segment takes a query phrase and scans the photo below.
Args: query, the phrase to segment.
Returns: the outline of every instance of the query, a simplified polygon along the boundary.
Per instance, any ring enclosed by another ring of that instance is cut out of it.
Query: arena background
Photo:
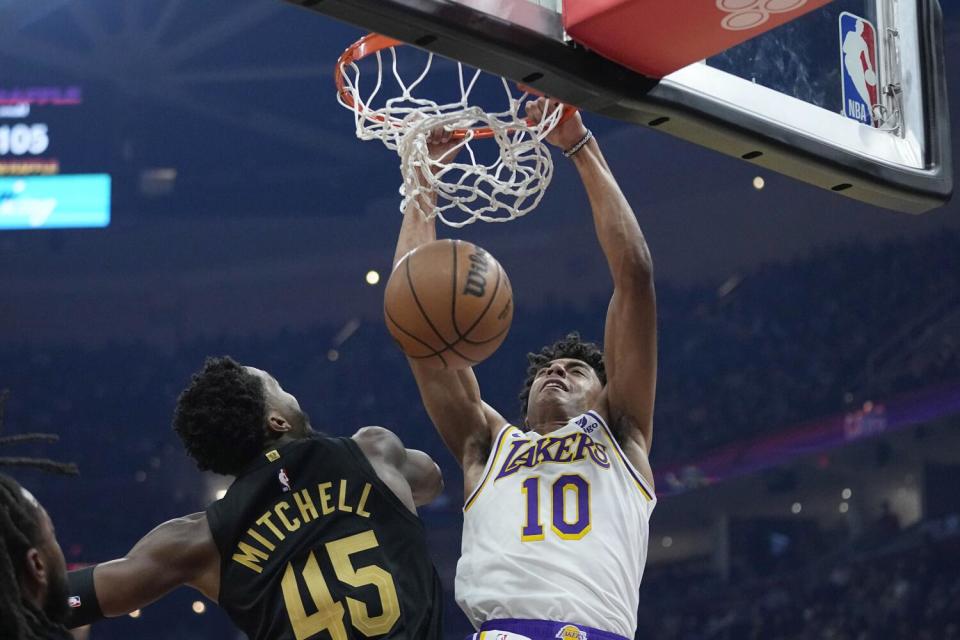
[[[378,144],[354,140],[350,115],[335,104],[330,75],[333,60],[360,32],[277,2],[213,0],[205,3],[38,0],[27,6],[0,0],[0,86],[80,87],[83,101],[59,115],[56,131],[62,169],[113,175],[113,217],[106,229],[0,232],[0,388],[10,389],[6,432],[45,431],[61,434],[61,443],[35,451],[81,465],[76,480],[16,471],[51,513],[69,563],[89,563],[117,557],[158,522],[204,508],[228,481],[195,471],[169,427],[175,397],[206,355],[228,354],[272,372],[328,434],[349,434],[362,425],[382,424],[439,460],[448,485],[442,498],[422,511],[445,587],[449,638],[470,631],[451,596],[461,523],[458,469],[429,424],[403,359],[382,325],[381,302],[399,223],[397,158]],[[652,521],[650,564],[641,590],[641,638],[960,638],[958,549],[960,458],[960,205],[955,202],[921,217],[893,213],[835,196],[652,131],[586,115],[637,214],[656,264],[661,356],[652,461],[662,499]],[[513,280],[516,304],[514,326],[502,349],[477,370],[487,401],[514,417],[527,352],[575,328],[599,340],[610,286],[583,190],[571,165],[558,156],[556,177],[539,210],[507,226],[479,224],[457,233],[495,253]],[[224,613],[183,589],[134,617],[105,622],[91,632],[94,639],[237,638]],[[958,132],[960,8],[951,0],[943,3],[953,131]],[[383,277],[374,287],[364,281],[371,269]]]

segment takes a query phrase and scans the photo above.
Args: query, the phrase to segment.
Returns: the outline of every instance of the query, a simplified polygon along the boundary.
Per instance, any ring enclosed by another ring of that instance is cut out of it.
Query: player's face
[[[301,437],[311,430],[309,416],[301,408],[295,396],[285,391],[276,379],[268,373],[257,368],[248,366],[246,370],[262,380],[268,411],[274,411],[293,426],[291,435]]]
[[[61,623],[66,620],[68,612],[68,586],[65,559],[61,548],[56,538],[54,526],[51,519],[45,510],[41,507],[41,543],[38,549],[49,567],[47,592],[44,604],[44,611],[51,620]]]
[[[564,358],[552,361],[538,371],[532,384],[528,404],[528,417],[535,419],[540,416],[539,408],[554,404],[564,409],[570,418],[590,408],[602,389],[602,384],[593,368],[583,361],[570,358]]]
[[[24,495],[36,508],[40,531],[39,541],[34,548],[39,556],[39,563],[35,562],[29,576],[40,585],[43,603],[39,603],[48,617],[55,622],[61,623],[66,620],[68,612],[68,586],[65,559],[61,548],[56,538],[54,525],[47,512],[29,492],[23,489]]]

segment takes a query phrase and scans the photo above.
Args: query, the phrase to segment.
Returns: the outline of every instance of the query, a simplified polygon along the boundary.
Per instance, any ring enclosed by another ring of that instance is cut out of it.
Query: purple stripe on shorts
[[[481,626],[481,631],[493,632],[500,631],[513,633],[529,637],[534,640],[629,640],[622,636],[590,627],[564,622],[516,619],[497,619],[484,622]]]

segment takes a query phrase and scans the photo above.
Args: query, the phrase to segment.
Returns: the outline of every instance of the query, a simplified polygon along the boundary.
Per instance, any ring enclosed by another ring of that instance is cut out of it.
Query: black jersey
[[[380,479],[356,443],[348,438],[313,437],[292,442],[262,455],[237,478],[224,497],[208,507],[207,518],[221,557],[219,604],[251,640],[352,640],[357,639],[440,640],[441,584],[429,557],[422,523]]]

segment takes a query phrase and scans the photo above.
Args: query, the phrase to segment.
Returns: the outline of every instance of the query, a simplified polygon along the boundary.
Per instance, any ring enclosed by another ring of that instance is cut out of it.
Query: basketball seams
[[[481,326],[485,332],[503,323],[502,315],[485,322],[491,309],[509,311],[512,304],[512,293],[505,270],[495,259],[491,260],[498,269],[491,292],[487,279],[489,295],[476,301],[464,299],[458,302],[460,275],[459,270],[460,264],[470,264],[460,258],[459,251],[462,247],[472,257],[473,244],[457,239],[450,239],[436,244],[448,244],[453,252],[451,263],[445,263],[444,250],[437,253],[438,246],[425,252],[413,251],[406,256],[402,275],[395,272],[396,287],[388,286],[384,309],[388,327],[401,348],[406,352],[408,345],[416,355],[405,354],[411,359],[447,369],[473,366],[483,361],[509,331],[509,318],[504,329],[492,336],[473,341],[467,337]],[[442,295],[447,285],[441,284],[444,277],[451,277],[447,296],[451,294],[449,324],[444,324]],[[463,331],[459,326],[458,313],[460,309],[470,312],[477,308],[477,301],[483,306]],[[431,334],[439,341],[441,348],[437,349],[430,340]],[[412,325],[412,331],[401,325],[394,312],[408,325]],[[448,341],[440,329],[449,331],[454,338]],[[444,265],[453,270],[452,276],[447,276],[443,271]],[[422,294],[416,290],[416,281],[425,288]],[[418,253],[417,264],[412,264],[413,255]],[[404,292],[401,278],[405,278],[407,287]],[[480,256],[486,252],[477,248]],[[506,300],[498,299],[502,292]],[[486,345],[495,345],[487,350]],[[442,276],[439,282],[436,276]]]
[[[385,308],[385,314],[388,320],[400,331],[406,336],[419,343],[431,351],[430,354],[415,356],[417,355],[404,354],[409,358],[417,360],[421,360],[434,357],[438,357],[446,369],[448,365],[442,354],[449,351],[466,361],[473,363],[479,362],[467,357],[455,350],[450,344],[440,350],[436,350],[429,344],[407,330],[394,319],[387,308]]]
[[[390,312],[388,308],[385,307],[385,314],[388,320],[401,332],[408,337],[422,345],[432,352],[432,354],[437,354],[441,352],[437,350],[434,347],[406,329],[397,322]]]
[[[455,347],[459,340],[451,344],[447,342],[437,329],[429,317],[422,305],[416,292],[410,271],[410,265],[414,254],[407,258],[405,266],[405,273],[411,294],[421,314],[431,329],[444,345],[444,349],[438,350],[434,350],[434,355],[440,356],[445,368],[447,367],[446,360],[440,355],[445,352],[449,351],[466,361],[472,363],[479,362],[475,360],[467,357],[458,351]]]
[[[422,316],[425,320],[430,328],[446,348],[452,347],[438,330],[426,312],[421,303],[416,291],[410,271],[410,267],[414,253],[407,257],[405,268],[405,273],[408,285],[414,301]]]
[[[464,333],[460,338],[465,341],[472,344],[480,344],[478,343],[473,343],[466,338],[472,331],[478,325],[489,310],[499,290],[501,278],[502,268],[497,261],[497,277],[494,289],[485,307],[473,323]],[[454,296],[456,296],[456,291],[454,291]]]
[[[458,267],[458,251],[460,244],[460,240],[455,240],[452,244],[453,262],[451,290],[451,311],[452,315],[451,320],[452,327],[459,341],[466,336],[459,331],[456,314]]]
[[[473,341],[463,337],[462,341],[472,346],[481,346],[489,343],[499,339],[510,330],[509,326],[504,329],[493,336],[489,338],[483,340],[477,341]]]

